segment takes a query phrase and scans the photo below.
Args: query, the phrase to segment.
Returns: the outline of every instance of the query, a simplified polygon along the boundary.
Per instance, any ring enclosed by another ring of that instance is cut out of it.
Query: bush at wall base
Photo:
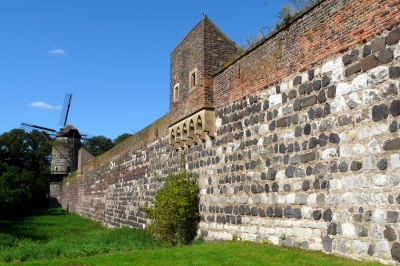
[[[199,219],[198,205],[199,197],[199,188],[196,176],[186,171],[185,168],[186,161],[183,155],[181,155],[180,162],[180,168],[179,172],[171,174],[166,178],[164,186],[158,190],[150,206],[143,206],[141,209],[148,217],[153,220],[151,224],[146,227],[147,232],[155,236],[167,244],[175,246],[182,244],[186,244],[193,240],[196,234],[197,226]]]

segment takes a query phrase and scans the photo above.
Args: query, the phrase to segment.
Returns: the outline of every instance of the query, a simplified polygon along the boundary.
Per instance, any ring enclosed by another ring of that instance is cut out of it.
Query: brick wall
[[[215,106],[219,107],[241,99],[251,93],[270,85],[275,84],[299,71],[314,68],[335,54],[357,44],[363,43],[373,36],[391,28],[398,23],[400,2],[391,0],[377,1],[363,0],[357,1],[337,0],[335,1],[323,1],[301,16],[288,27],[278,32],[260,44],[230,66],[214,77],[214,90]]]
[[[393,263],[400,261],[399,217],[400,209],[400,136],[399,132],[400,102],[400,37],[398,1],[324,1],[302,16],[291,25],[258,46],[213,78],[214,98],[216,104],[215,117],[216,137],[177,152],[168,145],[168,114],[119,146],[85,165],[83,174],[64,180],[62,188],[62,204],[65,209],[96,220],[109,227],[128,225],[142,229],[149,222],[139,208],[151,199],[160,185],[155,177],[163,177],[176,170],[179,164],[179,154],[183,153],[187,161],[187,168],[199,174],[201,219],[198,231],[206,240],[230,240],[235,235],[250,241],[264,241],[332,253],[354,258]],[[312,41],[304,34],[316,23]],[[160,138],[151,137],[154,127],[160,128]],[[282,42],[282,60],[272,52],[280,47]],[[347,19],[349,13],[354,11],[353,23]],[[309,56],[302,61],[299,51]],[[325,31],[318,35],[320,25]],[[312,53],[312,46],[319,50]],[[292,47],[285,48],[291,41]]]

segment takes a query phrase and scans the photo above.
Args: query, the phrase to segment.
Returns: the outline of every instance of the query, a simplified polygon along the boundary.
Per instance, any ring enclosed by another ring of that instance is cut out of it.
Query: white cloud
[[[60,110],[61,108],[61,106],[53,106],[44,102],[33,102],[28,105],[31,107],[36,107],[49,110]]]
[[[64,50],[57,48],[55,49],[47,51],[52,54],[66,55],[66,52]]]

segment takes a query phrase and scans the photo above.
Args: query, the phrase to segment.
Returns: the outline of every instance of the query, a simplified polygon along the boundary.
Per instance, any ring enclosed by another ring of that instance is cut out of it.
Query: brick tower
[[[170,56],[170,115],[169,138],[170,144],[177,149],[183,149],[188,146],[204,141],[208,137],[214,137],[214,108],[213,85],[213,75],[223,63],[227,61],[230,56],[237,53],[238,49],[236,45],[228,38],[205,16],[200,21],[181,41],[172,52]]]

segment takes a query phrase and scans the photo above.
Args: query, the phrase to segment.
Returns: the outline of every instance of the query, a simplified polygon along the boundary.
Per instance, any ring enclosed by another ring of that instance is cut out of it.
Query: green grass
[[[164,247],[153,238],[145,235],[143,231],[126,228],[118,229],[105,229],[98,223],[64,212],[59,209],[51,209],[47,211],[39,211],[37,215],[14,221],[0,221],[0,264],[11,265],[19,264],[26,265],[233,265],[237,264],[246,265],[364,265],[381,265],[377,263],[363,263],[324,254],[319,252],[307,251],[296,248],[281,247],[265,244],[259,244],[247,242],[226,242],[195,244],[172,248]],[[3,263],[8,260],[12,263]]]
[[[101,253],[106,253],[127,250],[136,250],[159,247],[163,246],[153,238],[147,235],[141,230],[137,230],[129,228],[106,229],[98,223],[88,219],[84,219],[74,214],[67,213],[60,209],[36,210],[36,215],[17,220],[5,221],[0,221],[0,262],[8,262],[17,260],[21,261],[45,259],[51,259],[57,257],[69,257],[88,256]]]

